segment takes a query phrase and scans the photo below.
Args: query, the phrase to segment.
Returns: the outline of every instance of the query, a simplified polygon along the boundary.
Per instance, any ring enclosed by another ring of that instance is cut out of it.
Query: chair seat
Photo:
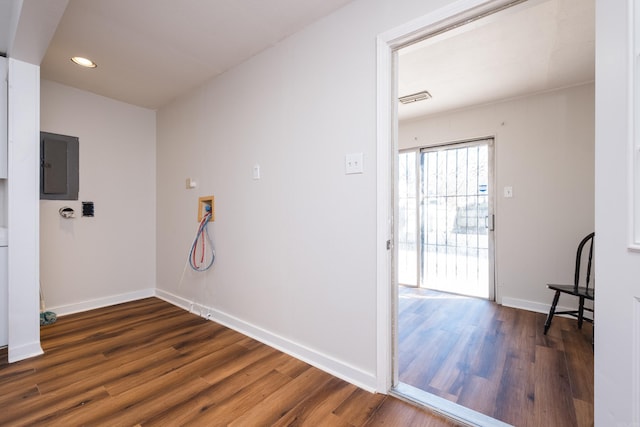
[[[579,298],[579,305],[577,310],[569,310],[556,313],[558,314],[565,314],[573,316],[578,319],[578,329],[582,327],[583,321],[593,322],[593,319],[584,318],[584,311],[588,311],[593,313],[593,308],[584,306],[584,300],[594,300],[595,292],[593,287],[589,287],[591,276],[594,237],[596,233],[590,233],[580,241],[576,253],[576,258],[573,284],[569,285],[565,284],[547,284],[547,288],[556,291],[544,326],[544,334],[546,335],[556,311],[556,308],[562,293],[572,295]],[[586,267],[585,272],[586,279],[582,282],[580,281],[583,250],[588,243],[589,243]],[[586,286],[578,286],[581,282]]]
[[[546,286],[550,289],[564,293],[571,294],[571,295],[580,296],[590,300],[594,300],[595,292],[595,288],[578,287],[576,292],[575,285],[567,285],[549,284]]]

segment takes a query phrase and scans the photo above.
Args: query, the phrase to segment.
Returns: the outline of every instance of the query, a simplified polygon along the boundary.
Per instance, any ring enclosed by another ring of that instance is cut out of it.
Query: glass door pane
[[[432,289],[467,295],[489,298],[489,253],[488,231],[489,209],[489,142],[423,149],[421,153],[422,174],[421,187],[424,197],[421,226],[421,286]]]
[[[417,189],[417,172],[416,161],[418,157],[417,151],[401,152],[399,155],[399,177],[398,200],[399,204],[398,217],[398,283],[405,285],[418,286],[418,268],[417,264],[419,247],[418,243],[417,222],[418,218]]]

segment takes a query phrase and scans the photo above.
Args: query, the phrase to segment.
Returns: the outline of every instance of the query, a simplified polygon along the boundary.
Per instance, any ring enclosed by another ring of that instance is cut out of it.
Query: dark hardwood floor
[[[229,329],[191,314],[158,299],[151,298],[59,318],[57,323],[41,328],[41,340],[45,355],[12,364],[7,363],[6,349],[0,352],[0,426],[46,425],[51,426],[103,425],[108,426],[176,426],[180,425],[211,426],[455,426],[452,422],[389,396],[369,393],[300,361]]]
[[[578,331],[576,320],[556,316],[547,335],[542,335],[546,315],[501,306],[486,300],[459,296],[427,290],[401,287],[399,297],[399,375],[400,381],[519,427],[533,426],[580,427],[593,425],[593,370],[592,325],[586,324]]]

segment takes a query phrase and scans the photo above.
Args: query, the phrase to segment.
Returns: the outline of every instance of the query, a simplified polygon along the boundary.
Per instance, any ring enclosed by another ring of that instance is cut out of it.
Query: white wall
[[[38,145],[40,93],[39,64],[67,4],[67,0],[55,0],[47,3],[45,7],[39,8],[40,2],[32,0],[15,0],[13,4],[10,24],[4,31],[8,39],[7,51],[9,60],[8,85],[8,134],[8,180],[6,184],[7,215],[6,220],[9,227],[8,272],[8,361],[13,362],[42,353],[39,337],[38,295],[39,279],[39,230],[38,189],[39,155]]]
[[[594,230],[594,84],[579,86],[441,115],[401,122],[399,128],[399,143],[401,148],[425,146],[488,136],[495,136],[495,186],[494,190],[496,215],[495,250],[497,301],[506,305],[546,312],[553,294],[546,288],[546,283],[572,283],[576,246],[583,237]],[[504,186],[513,186],[513,198],[503,198]],[[560,300],[561,305],[575,306],[575,302],[569,298]]]
[[[450,1],[410,1],[360,0],[233,70],[160,113],[158,161],[158,284],[161,289],[194,299],[203,283],[208,286],[204,301],[244,321],[262,325],[266,334],[279,334],[364,372],[365,377],[374,371],[375,333],[373,218],[375,199],[373,166],[375,117],[375,35],[446,4]],[[595,353],[596,389],[595,412],[597,426],[630,425],[639,398],[633,395],[634,368],[639,359],[632,346],[638,335],[632,326],[633,296],[640,294],[638,254],[626,251],[626,201],[627,83],[627,5],[622,1],[597,0],[596,163],[596,225],[598,252],[596,279],[599,284]],[[181,288],[177,286],[194,223],[196,193],[218,195],[218,219],[214,227],[220,260],[215,271],[198,278],[188,275]],[[35,305],[34,284],[13,282],[19,299],[10,308],[17,322],[23,319],[19,313]],[[361,150],[365,155],[365,175],[349,177],[342,176],[343,154]],[[182,188],[186,176],[199,176],[202,187],[190,193]],[[263,181],[250,181],[250,168],[257,160],[263,165]],[[15,231],[15,239],[29,239],[29,230]],[[28,323],[20,328],[20,336],[31,336]]]
[[[354,2],[159,111],[158,116],[158,293],[188,306],[192,300],[215,309],[214,316],[364,386],[375,388],[376,350],[376,121],[376,35],[446,3],[442,1],[396,1],[375,0]],[[198,274],[188,271],[180,285],[180,279],[196,224],[197,196],[216,195],[216,221],[213,227],[218,258],[213,271]],[[344,175],[344,155],[355,152],[364,152],[364,175]],[[186,177],[199,178],[198,190],[185,190]],[[261,164],[262,180],[252,181],[252,165]]]
[[[8,163],[7,159],[8,151],[7,145],[8,133],[8,128],[7,124],[8,114],[7,110],[8,106],[7,66],[8,60],[4,57],[0,57],[0,231],[4,233],[2,227],[6,228],[7,206],[7,171]],[[7,242],[0,242],[0,347],[8,346],[8,273],[7,263],[8,249],[5,247]]]
[[[7,139],[8,135],[7,130],[7,124],[8,114],[7,110],[8,104],[7,59],[4,57],[0,57],[0,179],[7,179],[7,169],[8,165],[7,158]]]
[[[8,63],[7,58],[0,57],[0,145],[0,156],[0,227],[7,227],[7,168],[8,164],[7,159],[8,152],[7,147],[7,139],[8,135],[7,124],[7,95],[8,91],[7,86],[7,75]]]
[[[38,177],[39,151],[38,147],[40,70],[38,66],[10,58],[8,76],[9,83],[8,98],[8,168],[7,195],[10,202],[8,206],[7,219],[9,231],[8,242],[8,361],[13,362],[42,353],[39,336],[39,315],[38,294],[39,260],[38,247],[39,243],[38,226]]]
[[[155,112],[92,94],[49,81],[41,81],[41,131],[51,132],[79,137],[79,195],[77,201],[52,200],[40,200],[40,231],[41,282],[48,308],[61,314],[119,302],[153,294],[156,280],[155,259],[156,198],[155,169]],[[81,201],[93,201],[95,205],[95,218],[82,217]],[[72,207],[76,213],[76,219],[63,219],[57,211],[63,206]]]
[[[595,217],[598,251],[598,259],[596,267],[596,279],[599,285],[596,303],[595,352],[595,420],[597,426],[640,426],[640,325],[633,325],[634,310],[640,310],[636,297],[640,297],[640,253],[629,252],[626,247],[630,231],[627,227],[628,199],[628,171],[627,167],[629,134],[628,129],[630,114],[628,99],[631,89],[628,84],[629,45],[628,38],[632,31],[628,18],[630,14],[627,1],[596,0],[596,206]]]
[[[6,58],[0,56],[0,150],[3,150],[0,153],[0,227],[6,227],[7,223],[7,171],[8,164],[7,157],[8,153],[7,146],[8,129],[7,128],[7,108],[8,104],[7,97],[8,93],[7,76],[8,62]]]

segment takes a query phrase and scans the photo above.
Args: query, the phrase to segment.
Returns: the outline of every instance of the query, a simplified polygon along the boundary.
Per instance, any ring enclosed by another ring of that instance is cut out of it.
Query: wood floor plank
[[[400,381],[419,387],[431,386],[431,381],[438,372],[441,366],[448,360],[457,341],[457,337],[453,334],[444,331],[440,329],[434,329],[432,330],[425,330],[421,335],[422,338],[416,346],[413,353],[414,356],[410,363],[400,365]],[[448,393],[445,389],[441,391]]]
[[[485,412],[480,409],[476,409],[485,414],[513,425],[521,427],[526,427],[532,425],[535,417],[531,415],[536,411],[534,406],[535,394],[535,367],[534,362],[529,361],[528,357],[522,357],[516,352],[510,354],[505,362],[505,367],[495,397],[495,406]]]
[[[42,344],[45,355],[8,365],[6,351],[0,350],[0,404],[5,410],[0,412],[0,425],[37,425],[58,426],[81,425],[208,425],[357,426],[370,425],[453,426],[453,422],[388,396],[369,393],[250,338],[154,298],[61,317],[55,324],[42,328]],[[436,301],[445,306],[434,309],[426,317],[432,322],[447,322],[446,298],[416,298],[407,306],[412,318],[404,324],[416,326],[404,335],[414,345],[404,366],[415,370],[409,376],[421,381],[432,381],[445,388],[440,394],[488,411],[493,405],[502,416],[510,416],[515,425],[555,425],[567,421],[546,406],[559,404],[550,396],[538,398],[560,384],[567,390],[574,412],[574,425],[591,425],[593,419],[592,398],[592,379],[573,380],[590,362],[589,353],[590,331],[587,327],[578,338],[571,333],[577,329],[569,319],[555,318],[549,338],[539,337],[543,317],[500,312],[490,304],[476,307],[468,300],[463,304],[465,313],[459,319],[469,324],[417,324],[425,301]],[[564,366],[567,380],[535,371],[542,360],[546,366]],[[492,361],[480,361],[483,351],[492,347]],[[455,374],[449,378],[438,371],[439,363]],[[520,379],[528,386],[519,386]]]
[[[573,402],[576,413],[576,417],[577,425],[581,427],[594,427],[594,419],[593,402],[586,402],[579,399],[574,399]]]
[[[103,385],[124,377],[136,377],[148,367],[165,360],[172,360],[176,357],[177,353],[174,349],[167,348],[142,358],[137,359],[126,364],[122,364],[116,360],[107,360],[81,370],[73,369],[73,366],[68,366],[63,370],[57,369],[53,372],[60,373],[53,378],[37,382],[41,393],[46,394],[56,392],[61,389],[71,386],[76,390],[86,390],[95,388],[99,385]]]
[[[584,331],[562,331],[563,341],[569,344],[565,346],[565,354],[571,388],[572,396],[576,399],[593,404],[594,388],[593,361],[591,341],[591,333],[587,329],[591,330],[593,325],[583,325]]]
[[[369,420],[368,419],[364,426],[389,426],[393,427],[400,426],[425,427],[448,427],[457,426],[458,424],[452,421],[436,415],[425,417],[420,412],[416,412],[413,406],[405,402],[398,400],[386,400],[380,406],[372,415]]]
[[[444,358],[433,378],[429,381],[429,385],[434,388],[446,391],[449,395],[459,396],[462,385],[466,382],[466,378],[470,375],[470,363],[474,358],[474,354],[478,349],[478,344],[473,333],[470,331],[475,327],[471,326],[469,329],[450,335],[457,338],[454,345],[448,350],[449,354],[455,354],[460,356],[455,358],[451,357]]]
[[[290,357],[279,352],[275,352],[213,385],[208,382],[209,386],[188,400],[179,404],[171,405],[156,410],[155,414],[141,423],[145,425],[183,425],[196,414],[229,399],[246,388],[250,390],[256,388],[256,381],[260,380],[275,370],[279,366],[287,362]]]
[[[586,324],[578,331],[575,319],[556,317],[547,335],[542,334],[546,315],[497,305],[485,300],[445,294],[431,290],[400,287],[399,304],[399,381],[519,427],[524,426],[587,425],[593,417],[593,351],[591,345],[591,324]]]
[[[373,415],[377,410],[380,405],[384,402],[385,398],[383,395],[377,394],[373,395],[361,389],[357,389],[338,406],[333,412],[342,419],[355,426],[360,426],[365,424]]]
[[[482,336],[482,341],[479,349],[476,353],[473,362],[473,371],[475,375],[488,379],[499,381],[506,357],[507,352],[505,346],[506,337],[502,330],[504,321],[494,321],[490,329],[479,332]]]
[[[149,329],[139,326],[130,331],[126,334],[127,340],[118,341],[118,345],[113,345],[113,341],[104,343],[108,347],[102,350],[103,354],[108,358],[119,357],[126,355],[135,355],[149,351],[158,346],[171,346],[178,349],[186,342],[190,341],[195,336],[200,339],[206,336],[213,337],[224,331],[205,327],[204,329],[202,320],[194,316],[193,318],[165,319],[159,324],[153,321],[153,327]],[[118,337],[125,336],[123,331]]]
[[[272,425],[275,427],[300,426],[298,425],[348,427],[352,425],[339,417],[332,412],[347,398],[353,393],[356,387],[336,378],[331,378],[326,384],[326,386],[314,391],[305,399],[301,401]]]
[[[538,346],[536,353],[535,375],[537,379],[535,386],[534,414],[537,421],[535,425],[554,425],[568,427],[577,426],[577,420],[566,366],[564,352],[553,348]]]
[[[213,400],[202,407],[188,419],[188,424],[197,425],[226,426],[234,423],[238,425],[270,425],[257,422],[253,424],[255,417],[261,419],[273,417],[272,408],[268,406],[257,409],[267,398],[290,384],[292,379],[278,372],[273,370],[252,384],[251,388],[244,388],[239,392],[221,401]],[[249,412],[253,414],[249,417],[245,416]]]
[[[0,407],[7,407],[15,402],[20,401],[25,401],[29,399],[35,398],[40,395],[37,385],[34,384],[33,386],[27,386],[12,388],[8,390],[1,396],[0,401]]]
[[[309,365],[301,360],[293,358],[289,358],[286,362],[276,368],[278,371],[292,378],[296,378],[308,369]]]
[[[263,345],[249,349],[241,345],[235,344],[235,345],[244,349],[244,352],[233,359],[216,366],[216,368],[201,372],[201,377],[211,384],[215,384],[242,370],[248,366],[275,353],[277,351],[272,348]]]
[[[179,334],[176,340],[171,342],[171,346],[184,354],[201,355],[214,349],[220,349],[229,345],[240,345],[244,337],[227,328],[222,327],[212,322],[198,323],[192,332]],[[178,332],[182,332],[180,328],[177,328]],[[209,344],[203,347],[202,343]]]
[[[496,388],[500,386],[496,382],[480,376],[470,375],[466,380],[464,387],[461,387],[460,395],[458,397],[456,403],[484,414],[491,414],[493,417],[497,404],[497,392]]]
[[[25,378],[30,379],[36,371],[35,367],[31,364],[25,364],[15,364],[7,365],[0,370],[0,388],[4,385],[12,384],[17,384],[21,380]]]
[[[10,382],[11,389],[6,395],[0,396],[0,404],[12,400],[17,393],[22,394],[21,403],[36,395],[30,391],[35,387],[38,389],[38,395],[46,391],[50,384],[55,384],[55,387],[63,387],[73,381],[71,377],[77,378],[80,372],[84,372],[93,368],[95,370],[100,371],[106,359],[100,354],[79,358],[72,364],[62,364],[49,365],[45,368],[41,368],[35,369],[28,375],[23,376]],[[100,385],[99,380],[86,389],[94,388]]]
[[[307,371],[295,378],[290,380],[290,382],[269,395],[263,400],[245,412],[239,417],[229,424],[229,426],[266,425],[272,425],[299,403],[301,399],[305,399],[314,391],[320,387],[324,387],[333,378],[328,374],[314,367],[310,367]]]
[[[142,369],[138,370],[132,374],[118,375],[117,370],[113,370],[112,378],[105,382],[105,388],[113,397],[133,389],[152,388],[156,385],[150,384],[160,378],[167,378],[181,376],[175,381],[184,381],[196,376],[201,377],[203,373],[214,370],[219,366],[242,355],[246,350],[236,345],[232,345],[198,358],[194,358],[182,356],[174,349],[167,349],[166,352],[176,352],[166,358],[159,358],[155,361],[148,361]]]
[[[60,419],[61,424],[66,423],[80,425],[126,426],[139,424],[152,417],[158,412],[158,401],[161,401],[163,406],[178,406],[187,402],[209,387],[208,383],[199,377],[191,377],[180,382],[179,386],[169,386],[161,389],[157,384],[153,386],[158,390],[151,393],[146,392],[141,395],[139,389],[133,389],[112,398],[98,409],[85,413],[83,418],[79,414],[68,419]]]
[[[0,425],[14,426],[15,425],[54,425],[57,417],[73,412],[88,405],[106,401],[110,398],[108,394],[102,387],[98,387],[78,394],[65,394],[61,395],[51,394],[44,396],[40,396],[36,399],[29,400],[26,404],[21,406],[15,405],[8,406],[6,411],[0,411]]]
[[[63,316],[56,324],[56,328],[42,327],[42,338],[47,338],[47,349],[51,350],[61,344],[68,345],[76,341],[99,340],[114,334],[118,334],[130,329],[141,323],[160,328],[163,321],[170,321],[181,314],[174,308],[161,305],[159,309],[151,310],[145,305],[145,311],[141,311],[134,316],[127,316],[123,308],[117,307],[112,311],[99,310],[100,314],[89,318],[78,316],[67,319]],[[85,320],[75,327],[66,325],[76,322],[78,318]]]
[[[152,324],[147,328],[116,328],[107,334],[97,333],[88,339],[80,340],[70,340],[63,346],[52,346],[43,338],[43,350],[49,355],[55,355],[61,359],[61,363],[65,363],[83,355],[94,354],[101,354],[108,358],[125,354],[133,354],[139,355],[145,352],[153,352],[153,347],[158,344],[163,345],[157,341],[177,343],[182,340],[201,324],[200,319],[195,318],[181,318],[163,319],[163,322],[147,322]],[[43,363],[54,359],[50,357],[46,359]],[[62,318],[61,324],[65,324],[66,319]]]

